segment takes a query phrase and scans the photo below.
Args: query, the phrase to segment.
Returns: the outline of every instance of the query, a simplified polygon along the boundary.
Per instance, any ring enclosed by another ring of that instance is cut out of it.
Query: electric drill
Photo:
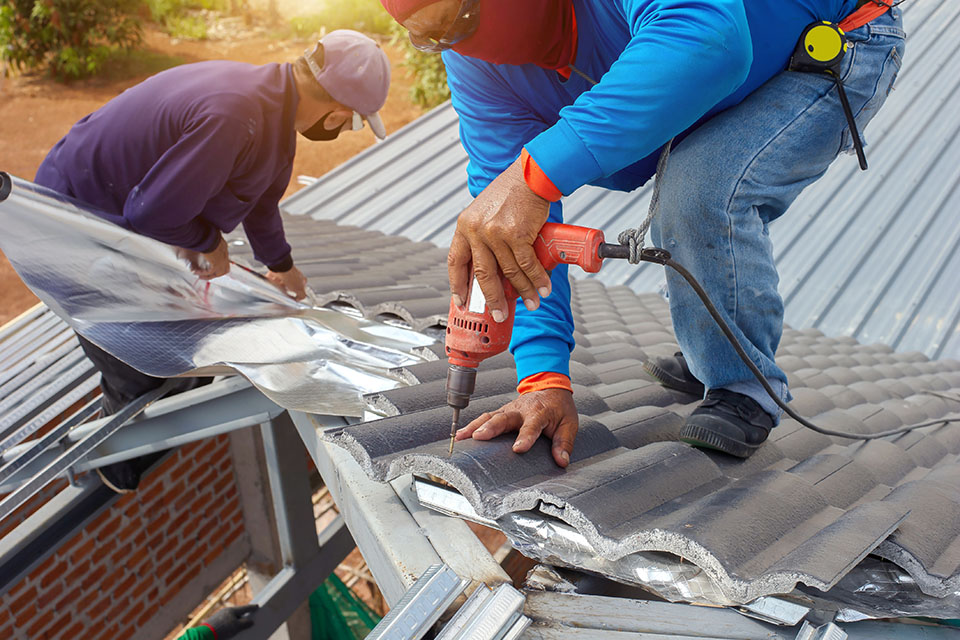
[[[477,368],[482,361],[507,350],[512,335],[517,295],[509,280],[501,278],[507,302],[507,314],[504,322],[495,322],[475,277],[463,307],[456,307],[451,299],[446,335],[445,348],[449,363],[446,385],[447,403],[454,411],[451,425],[450,454],[452,453],[461,410],[467,407],[475,387]],[[537,257],[547,272],[562,263],[579,265],[586,273],[598,272],[604,258],[627,258],[629,250],[625,245],[605,243],[603,231],[572,225],[547,223],[541,229],[533,245]]]

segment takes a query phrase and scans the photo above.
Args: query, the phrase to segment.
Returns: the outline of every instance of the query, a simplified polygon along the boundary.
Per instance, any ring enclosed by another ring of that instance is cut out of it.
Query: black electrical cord
[[[691,273],[673,259],[668,251],[657,248],[647,248],[642,251],[640,259],[672,268],[685,279],[695,292],[740,358],[744,362],[767,393],[786,414],[805,427],[825,435],[858,440],[872,440],[908,432],[920,428],[956,422],[960,422],[960,418],[942,418],[908,426],[867,435],[850,433],[828,429],[818,426],[801,416],[779,397],[770,385],[761,371],[748,355],[735,335],[710,299],[707,293]]]

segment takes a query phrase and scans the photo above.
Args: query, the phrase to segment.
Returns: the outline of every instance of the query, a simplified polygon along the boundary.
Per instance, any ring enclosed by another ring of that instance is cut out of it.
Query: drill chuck
[[[450,407],[457,409],[463,409],[467,407],[475,388],[477,369],[473,367],[468,367],[451,364],[448,369],[446,385],[447,397],[447,402]]]

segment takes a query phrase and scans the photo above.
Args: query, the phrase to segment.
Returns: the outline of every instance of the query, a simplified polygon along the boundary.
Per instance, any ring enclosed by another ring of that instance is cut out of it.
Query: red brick
[[[127,505],[124,511],[124,515],[128,518],[135,521],[137,520],[141,512],[143,505],[140,501],[133,501]]]
[[[60,634],[60,637],[64,639],[88,637],[83,633],[86,625],[81,619],[71,627]]]
[[[161,530],[148,540],[145,546],[152,549],[158,548],[162,543],[165,536],[165,531]],[[134,540],[134,546],[138,547],[141,545]]]
[[[155,571],[155,575],[160,578],[164,578],[167,574],[173,567],[175,560],[176,559],[171,557],[165,560],[161,563],[157,565]]]
[[[60,599],[55,605],[55,610],[59,612],[63,610],[77,600],[77,599],[83,592],[82,587],[75,587]]]
[[[131,591],[130,596],[133,601],[137,601],[146,591],[152,587],[156,589],[152,580],[146,579],[141,579],[138,584],[134,586],[133,590]]]
[[[163,579],[166,584],[169,585],[179,580],[182,575],[188,570],[187,564],[181,563],[176,565],[176,567],[169,571]]]
[[[127,543],[112,553],[110,560],[113,565],[130,566],[127,562],[128,558],[133,551],[134,547],[131,543]]]
[[[167,529],[171,531],[181,531],[184,525],[191,516],[192,514],[188,511],[186,511],[181,514],[174,520],[168,525]]]
[[[57,583],[48,588],[41,590],[36,601],[39,608],[43,609],[57,599],[64,590],[63,582],[57,582]]]
[[[204,565],[207,566],[211,564],[225,549],[226,545],[224,544],[218,544],[212,548],[210,552],[204,557]]]
[[[76,610],[82,612],[103,610],[100,606],[94,607],[92,606],[95,600],[101,596],[100,590],[94,590],[81,597],[83,598],[76,603]],[[103,603],[104,605],[109,604],[109,594]],[[68,594],[64,599],[70,595]]]
[[[214,457],[214,453],[220,443],[214,438],[208,440],[198,449],[193,453],[192,458],[202,464],[210,464]]]
[[[174,500],[172,500],[172,506],[177,513],[183,511],[198,494],[197,488],[191,487],[184,490],[181,495]],[[167,502],[165,497],[165,504],[171,504],[171,503]]]
[[[198,465],[187,477],[187,482],[189,485],[198,486],[212,482],[216,474],[216,469],[214,466],[206,465]]]
[[[14,628],[22,628],[37,615],[37,607],[32,601],[28,606],[18,613],[13,611],[15,619]]]
[[[206,543],[198,544],[194,550],[187,556],[185,561],[187,565],[193,567],[199,564],[202,566],[202,559],[208,548]]]
[[[124,572],[122,567],[115,567],[117,568],[108,569],[107,573],[102,578],[99,584],[100,590],[104,593],[112,593],[112,589],[119,579],[123,577]]]
[[[132,542],[135,547],[139,547],[145,542],[147,537],[147,533],[146,529],[141,529],[139,533],[135,536]]]
[[[105,615],[105,619],[118,619],[130,604],[128,597],[121,597]]]
[[[232,467],[233,462],[231,457],[227,456],[220,462],[217,468],[221,473],[225,473],[229,471]],[[232,472],[228,475],[233,476]]]
[[[179,580],[170,586],[170,591],[176,594],[181,592],[191,581],[195,579],[195,575],[191,572],[186,573],[182,574]]]
[[[231,544],[245,532],[245,528],[239,527],[222,539],[220,543],[225,550]]]
[[[164,510],[158,513],[143,524],[142,526],[151,528],[155,530],[160,528],[165,527],[171,516],[169,511]]]
[[[126,566],[131,567],[136,567],[140,565],[144,559],[148,557],[151,551],[149,547],[142,547],[131,554],[126,561]]]
[[[234,483],[234,479],[232,475],[224,475],[214,482],[213,486],[213,490],[214,494],[219,494],[223,492],[226,487]]]
[[[97,532],[97,538],[102,541],[110,539],[119,529],[122,521],[121,515],[118,514],[101,528]]]
[[[45,560],[39,565],[32,570],[30,574],[31,578],[35,578],[44,574],[57,560],[56,555],[52,555]]]
[[[165,483],[164,483],[158,479],[157,480],[149,483],[138,491],[138,502],[141,506],[150,504],[155,500],[161,497],[166,491]]]
[[[104,565],[100,565],[85,573],[80,584],[82,589],[86,591],[92,587],[100,585],[101,580],[107,572],[107,567]],[[68,584],[72,583],[68,580]]]
[[[83,583],[90,572],[91,562],[87,560],[79,564],[76,564],[70,572],[63,576],[64,579],[67,584]]]
[[[93,538],[91,538],[76,548],[72,553],[70,557],[71,564],[75,565],[91,554],[94,550],[98,542]]]
[[[31,587],[21,595],[11,602],[10,607],[10,611],[15,615],[25,609],[30,605],[34,604],[37,596],[37,591],[36,587]]]
[[[54,568],[43,575],[39,582],[41,589],[45,589],[55,582],[62,580],[67,570],[68,566],[66,562],[61,560]]]
[[[168,506],[172,504],[186,491],[191,487],[184,480],[180,480],[163,494],[162,499],[162,503],[164,506]]]
[[[141,578],[137,575],[132,573],[121,582],[112,591],[117,597],[126,597]]]
[[[45,613],[40,615],[26,631],[26,636],[32,640],[42,637],[39,635],[43,630],[56,622],[59,629],[70,623],[71,615],[69,612],[63,616],[54,616],[49,613]]]
[[[170,473],[168,477],[175,481],[187,476],[191,470],[195,468],[196,464],[194,460],[187,458],[188,459],[179,460],[177,465]]]
[[[156,614],[159,609],[159,604],[152,604],[143,611],[142,615],[139,616],[137,620],[137,626],[141,627],[151,620],[152,617]]]
[[[9,611],[6,607],[2,607],[4,608],[0,608],[0,627],[4,624],[10,619],[11,615]]]
[[[171,537],[163,546],[156,550],[155,554],[158,559],[167,557],[176,550],[180,543],[180,540],[176,537]]]

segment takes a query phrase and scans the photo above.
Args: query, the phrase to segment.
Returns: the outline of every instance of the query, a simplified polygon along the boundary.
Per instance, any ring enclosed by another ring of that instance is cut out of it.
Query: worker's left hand
[[[542,433],[552,439],[552,454],[557,466],[566,467],[569,463],[579,425],[577,412],[571,392],[565,389],[549,388],[523,394],[497,411],[484,413],[456,433],[456,440],[463,440],[472,437],[477,440],[489,440],[507,432],[519,431],[512,450],[517,453],[527,452]]]
[[[238,633],[254,625],[253,614],[259,608],[257,604],[243,606],[229,607],[219,610],[204,623],[212,628],[217,640],[227,640],[233,637]]]
[[[471,282],[471,266],[495,321],[502,322],[507,316],[507,303],[499,275],[501,272],[512,284],[528,309],[535,309],[539,304],[539,296],[549,296],[551,284],[549,276],[537,258],[533,246],[540,229],[547,220],[550,202],[531,191],[524,179],[519,158],[483,190],[477,198],[460,214],[448,256],[448,272],[454,301],[459,307],[466,301]]]
[[[268,271],[266,277],[269,281],[281,290],[299,301],[306,297],[307,279],[297,267],[293,266],[290,270],[283,272]]]

